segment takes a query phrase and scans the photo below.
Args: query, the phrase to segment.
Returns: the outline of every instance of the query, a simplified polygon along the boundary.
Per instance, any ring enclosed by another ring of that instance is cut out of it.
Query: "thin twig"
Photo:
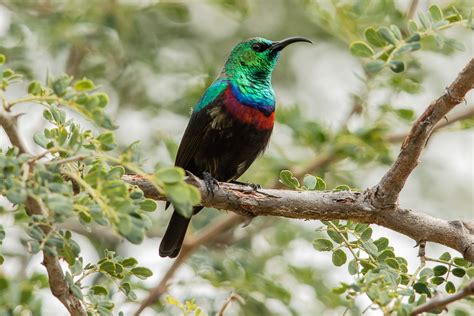
[[[464,110],[446,117],[446,120],[443,120],[437,123],[433,130],[434,133],[442,129],[459,121],[470,119],[474,118],[474,105],[469,105],[467,109]],[[409,134],[408,132],[405,133],[388,135],[387,140],[391,143],[398,143],[403,141]]]
[[[407,11],[407,19],[409,19],[413,18],[414,14],[416,11],[418,4],[419,0],[412,0],[409,7]]]
[[[446,296],[436,296],[428,302],[420,306],[413,310],[411,314],[412,316],[422,314],[420,313],[428,312],[436,310],[445,309],[447,305],[465,298],[469,296],[474,295],[474,279],[466,286],[463,289],[452,295]]]
[[[233,301],[238,301],[241,305],[245,304],[245,302],[242,297],[241,297],[235,293],[232,293],[226,300],[223,305],[219,312],[218,312],[217,316],[224,316],[225,312],[230,305]]]

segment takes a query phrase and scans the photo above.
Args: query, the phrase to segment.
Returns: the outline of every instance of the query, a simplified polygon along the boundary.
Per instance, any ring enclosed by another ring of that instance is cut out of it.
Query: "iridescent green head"
[[[246,79],[252,81],[265,81],[269,80],[280,54],[281,50],[290,44],[297,42],[306,42],[313,43],[309,40],[302,37],[292,37],[279,41],[274,42],[260,37],[256,37],[242,42],[234,47],[227,61],[223,71],[224,75],[237,79]]]

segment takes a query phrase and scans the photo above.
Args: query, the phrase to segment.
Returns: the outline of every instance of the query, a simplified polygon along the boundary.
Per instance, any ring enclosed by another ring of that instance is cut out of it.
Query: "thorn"
[[[254,214],[250,215],[246,217],[244,222],[241,227],[244,228],[245,228],[250,225],[252,221],[255,216],[253,215]]]

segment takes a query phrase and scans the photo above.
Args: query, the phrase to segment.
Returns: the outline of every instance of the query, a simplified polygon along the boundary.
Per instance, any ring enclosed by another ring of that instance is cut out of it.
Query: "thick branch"
[[[208,195],[206,188],[202,180],[195,177],[189,177],[188,182],[196,187],[201,191],[202,199],[202,205],[230,211],[245,216],[277,216],[291,218],[319,220],[331,220],[340,219],[372,224],[377,224],[401,233],[418,241],[422,240],[442,244],[458,251],[469,261],[474,262],[474,236],[466,226],[473,224],[459,221],[448,221],[435,218],[425,214],[395,207],[390,213],[374,206],[374,199],[370,189],[362,193],[346,191],[334,192],[263,189],[255,191],[250,187],[227,183],[220,183],[213,196]],[[123,179],[128,183],[139,186],[150,199],[165,200],[164,196],[159,195],[152,185],[142,178],[134,175],[126,175]]]
[[[430,105],[414,124],[409,134],[403,143],[398,158],[381,180],[373,189],[375,204],[380,207],[389,209],[394,207],[397,201],[400,192],[404,186],[407,179],[418,163],[419,158],[424,147],[435,126],[452,108],[464,100],[465,95],[474,87],[474,59],[471,59],[452,84],[449,86],[444,94]]]
[[[81,300],[72,294],[65,280],[63,271],[61,267],[57,256],[51,256],[45,251],[43,251],[43,264],[47,270],[49,283],[51,291],[56,298],[63,304],[71,315],[76,316],[83,316],[87,315]],[[0,124],[4,129],[12,144],[20,149],[20,153],[27,153],[27,149],[19,135],[17,130],[16,121],[17,117],[4,112],[0,112]],[[41,203],[29,196],[25,205],[29,215],[44,215],[47,213]],[[46,236],[50,233],[52,229],[50,226],[43,225],[41,228]]]
[[[437,296],[432,299],[428,302],[420,306],[413,310],[411,314],[412,316],[421,314],[422,313],[446,308],[447,305],[456,301],[460,300],[469,296],[474,295],[474,281],[472,281],[461,290],[454,294],[449,296]]]

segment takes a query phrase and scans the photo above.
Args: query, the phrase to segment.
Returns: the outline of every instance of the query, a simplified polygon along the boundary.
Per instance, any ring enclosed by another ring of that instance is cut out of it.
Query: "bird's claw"
[[[217,187],[218,190],[219,188],[219,184],[217,180],[209,173],[207,172],[203,172],[203,179],[206,187],[206,191],[209,196],[214,197],[214,192],[215,192],[214,188]]]

